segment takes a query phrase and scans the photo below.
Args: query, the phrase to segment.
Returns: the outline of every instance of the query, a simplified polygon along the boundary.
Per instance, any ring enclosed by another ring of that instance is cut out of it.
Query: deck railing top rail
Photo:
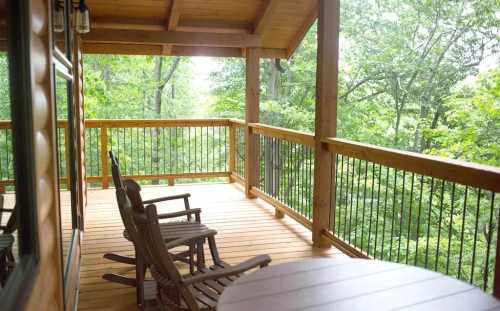
[[[465,185],[484,189],[496,192],[500,192],[500,168],[496,167],[457,160],[447,158],[388,148],[336,138],[325,138],[321,141],[328,144],[328,148],[332,153],[345,155],[359,159],[384,165],[392,168],[404,170],[449,181],[456,182]]]

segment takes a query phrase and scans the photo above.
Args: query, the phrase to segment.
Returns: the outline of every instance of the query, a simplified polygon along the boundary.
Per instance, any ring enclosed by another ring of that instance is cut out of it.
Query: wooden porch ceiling
[[[83,53],[158,55],[237,57],[244,57],[244,49],[249,47],[261,49],[261,58],[288,58],[295,50],[310,27],[317,18],[317,0],[145,0],[141,1],[129,0],[87,0],[91,15],[91,32],[83,36]]]

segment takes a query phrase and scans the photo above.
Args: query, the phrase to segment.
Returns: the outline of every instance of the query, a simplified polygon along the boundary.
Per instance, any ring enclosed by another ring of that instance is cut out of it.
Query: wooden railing
[[[166,180],[171,186],[177,179],[200,179],[230,177],[231,155],[234,150],[230,145],[231,128],[229,119],[203,119],[193,120],[86,120],[86,160],[87,180],[91,183],[100,182],[104,189],[108,187],[110,180],[110,169],[108,163],[108,152],[113,150],[119,158],[122,172],[124,176],[140,180]]]
[[[125,177],[146,181],[166,181],[171,185],[178,179],[191,181],[199,179],[210,180],[223,177],[230,177],[230,159],[234,159],[235,147],[231,147],[230,136],[232,127],[229,119],[188,119],[184,120],[85,120],[86,130],[85,155],[87,182],[93,185],[99,185],[105,188],[109,187],[111,178],[108,157],[109,150],[115,152],[120,160],[121,169]],[[0,185],[2,189],[13,184],[13,175],[10,121],[0,121]],[[66,182],[68,159],[66,151],[67,142],[67,121],[58,121],[58,161],[60,175],[62,183]]]
[[[500,254],[498,243],[500,208],[500,168],[491,167],[407,152],[334,138],[325,138],[321,141],[331,154],[334,163],[330,226],[322,234],[335,246],[351,256],[387,260],[415,265],[445,273],[476,285],[489,292],[500,293],[500,262],[495,261]],[[163,180],[172,185],[176,179],[209,179],[226,177],[245,185],[245,131],[248,126],[249,131],[258,138],[258,183],[249,186],[251,194],[264,200],[274,206],[278,217],[289,216],[308,228],[313,228],[314,135],[307,133],[232,119],[209,119],[201,120],[86,120],[86,168],[88,181],[108,187],[110,178],[107,153],[110,149],[117,153],[124,175],[143,180]],[[0,185],[8,185],[13,180],[9,141],[8,122],[0,122]],[[60,122],[60,169],[67,167],[65,152],[65,122]]]
[[[336,160],[336,180],[334,209],[329,236],[340,245],[346,245],[355,255],[415,265],[448,274],[481,287],[486,291],[493,291],[496,259],[500,205],[500,168],[491,167],[364,144],[341,139],[329,138],[323,140]]]
[[[457,277],[498,295],[500,288],[495,282],[500,283],[500,268],[496,269],[496,259],[500,254],[498,243],[500,208],[500,168],[493,167],[391,149],[334,138],[325,138],[322,145],[330,151],[335,165],[331,215],[330,229],[322,232],[335,246],[354,257],[373,258],[415,265]],[[314,135],[260,124],[249,124],[251,131],[259,137],[260,173],[259,185],[252,185],[252,194],[263,199],[276,207],[278,216],[287,214],[308,228],[312,228],[312,173],[314,169]]]

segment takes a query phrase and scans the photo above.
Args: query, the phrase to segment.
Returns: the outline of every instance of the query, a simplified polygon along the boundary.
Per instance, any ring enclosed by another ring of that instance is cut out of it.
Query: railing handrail
[[[250,123],[249,125],[253,133],[258,134],[264,135],[270,137],[274,137],[294,142],[312,147],[314,147],[314,134],[295,130],[272,126],[260,123]]]
[[[85,126],[89,128],[99,128],[103,127],[112,128],[144,128],[153,127],[151,128],[160,127],[183,127],[204,126],[202,127],[211,126],[230,126],[232,122],[231,119],[223,118],[205,118],[201,119],[91,119],[85,120]],[[10,128],[11,120],[0,120],[0,129],[6,129]],[[58,128],[66,127],[67,120],[58,120]]]
[[[344,155],[401,170],[409,171],[415,173],[454,182],[465,185],[484,189],[496,192],[500,192],[500,168],[492,166],[451,159],[437,156],[423,154],[389,148],[337,138],[325,138],[321,141],[327,144],[331,153]]]
[[[113,128],[145,128],[152,127],[150,128],[161,127],[183,127],[204,126],[202,127],[211,126],[230,126],[230,120],[223,118],[214,118],[212,119],[208,118],[206,119],[93,119],[85,120],[85,126],[89,128],[98,128],[102,127]]]

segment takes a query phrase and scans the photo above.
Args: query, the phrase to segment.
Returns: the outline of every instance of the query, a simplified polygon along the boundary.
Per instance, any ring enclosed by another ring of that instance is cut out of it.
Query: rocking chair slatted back
[[[141,198],[140,193],[141,189],[138,183],[131,179],[124,180],[120,172],[119,163],[117,158],[111,150],[109,154],[111,161],[112,175],[114,184],[116,189],[123,188],[126,192],[130,201],[131,201],[132,206],[137,212],[144,213],[144,209],[142,197]]]
[[[128,223],[133,223],[135,239],[137,245],[146,258],[146,261],[152,264],[156,267],[166,268],[169,272],[169,275],[173,281],[181,281],[181,276],[176,267],[173,260],[167,250],[164,243],[164,239],[161,234],[159,225],[158,216],[156,212],[156,208],[154,208],[154,216],[149,216],[148,211],[153,210],[148,207],[145,213],[138,213],[134,208],[127,196],[123,194],[123,191],[120,191],[120,195],[117,194],[117,198],[122,206],[124,215]],[[148,245],[155,245],[155,247],[148,247]]]

